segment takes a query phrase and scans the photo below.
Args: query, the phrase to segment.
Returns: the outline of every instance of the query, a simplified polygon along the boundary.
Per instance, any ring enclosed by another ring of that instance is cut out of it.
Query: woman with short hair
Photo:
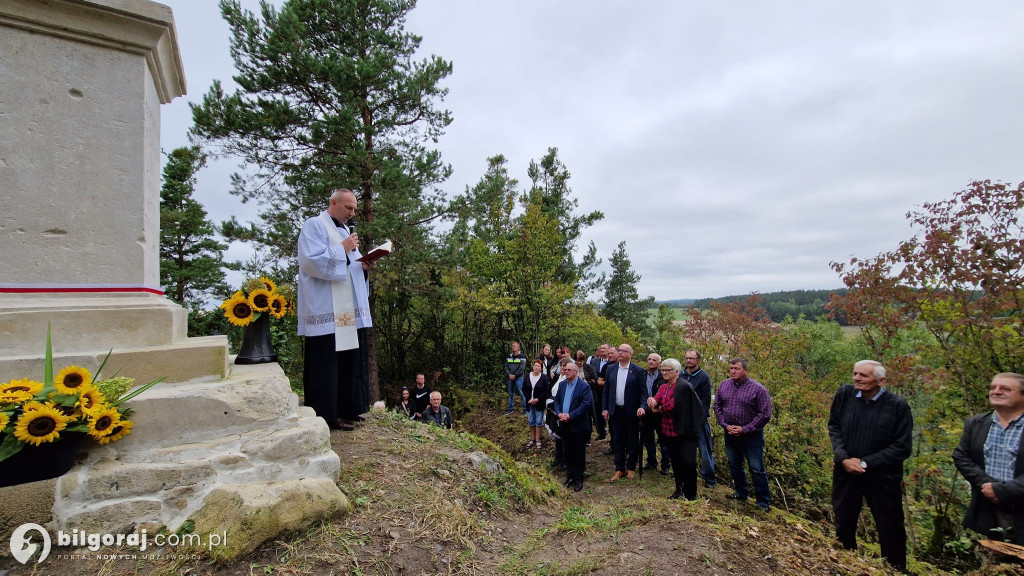
[[[697,493],[697,441],[703,425],[703,409],[699,398],[689,382],[678,380],[682,366],[678,360],[672,358],[662,361],[660,368],[662,376],[665,380],[658,391],[657,395],[648,399],[648,406],[652,412],[661,414],[661,433],[668,450],[676,485],[675,492],[668,498],[673,499],[684,497],[688,500],[695,500]]]

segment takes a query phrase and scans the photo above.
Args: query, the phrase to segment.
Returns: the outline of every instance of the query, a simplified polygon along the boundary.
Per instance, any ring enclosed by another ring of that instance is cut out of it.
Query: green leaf
[[[110,406],[117,406],[124,402],[125,402],[144,392],[158,383],[164,380],[166,378],[162,377],[147,384],[135,390],[120,398],[115,402],[111,403]]]
[[[106,355],[101,363],[94,376],[93,379],[95,381],[100,379],[100,374],[105,366],[112,353],[112,347]]]
[[[12,434],[5,435],[3,440],[0,444],[0,462],[20,451],[25,445],[25,444],[21,442]]]

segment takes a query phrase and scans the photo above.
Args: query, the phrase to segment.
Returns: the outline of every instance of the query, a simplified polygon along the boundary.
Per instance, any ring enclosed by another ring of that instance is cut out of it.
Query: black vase
[[[0,487],[11,486],[59,477],[69,471],[74,465],[84,435],[80,433],[62,433],[58,441],[41,444],[40,446],[26,445],[18,452],[0,462]],[[0,440],[5,437],[0,434]]]
[[[269,312],[262,312],[259,317],[245,327],[240,350],[235,360],[235,364],[256,364],[277,362],[277,357],[271,341],[269,326]]]

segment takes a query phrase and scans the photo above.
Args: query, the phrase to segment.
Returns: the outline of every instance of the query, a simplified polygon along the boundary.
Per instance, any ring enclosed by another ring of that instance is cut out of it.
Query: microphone
[[[348,229],[350,235],[355,234],[356,223],[354,219],[350,219],[344,223]],[[353,250],[358,250],[359,248],[358,243]]]

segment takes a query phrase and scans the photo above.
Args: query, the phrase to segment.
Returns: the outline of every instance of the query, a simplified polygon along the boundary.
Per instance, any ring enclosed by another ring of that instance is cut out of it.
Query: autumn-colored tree
[[[833,298],[832,307],[863,327],[880,360],[891,362],[886,356],[897,334],[912,322],[921,321],[942,348],[944,367],[961,386],[968,413],[984,409],[987,384],[994,373],[1018,369],[1024,361],[1024,336],[1020,319],[1024,313],[1024,227],[1020,220],[1024,206],[1024,183],[1014,186],[987,180],[974,182],[945,201],[924,204],[921,209],[906,214],[918,233],[892,250],[870,259],[831,264],[850,289],[846,296]]]

